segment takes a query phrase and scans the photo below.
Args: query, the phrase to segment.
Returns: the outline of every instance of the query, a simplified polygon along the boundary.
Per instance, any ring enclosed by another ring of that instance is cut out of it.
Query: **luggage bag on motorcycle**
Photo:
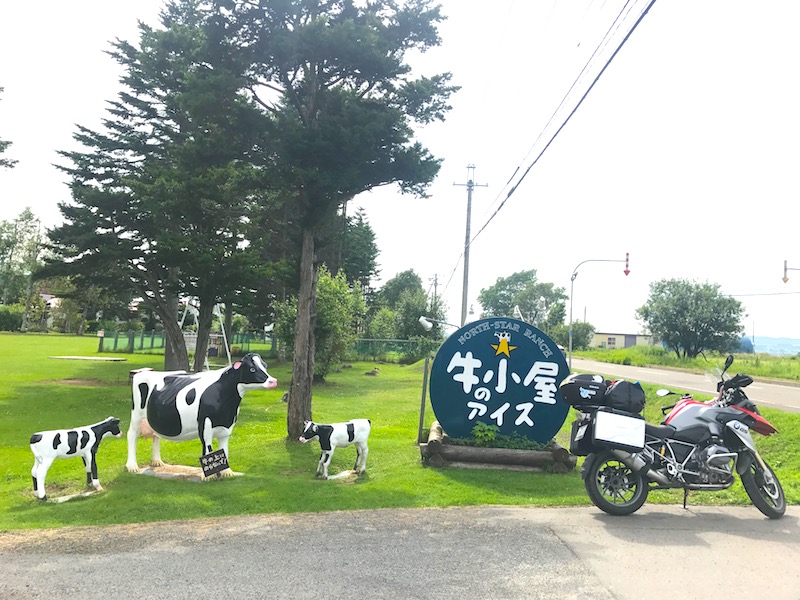
[[[643,411],[645,404],[645,393],[639,382],[632,382],[624,380],[617,380],[610,384],[605,392],[605,405],[625,412],[638,414]]]
[[[568,405],[575,407],[597,405],[603,405],[606,403],[605,396],[607,387],[604,378],[599,375],[573,373],[566,377],[560,385],[561,396]]]
[[[591,432],[593,445],[598,447],[623,450],[631,452],[641,451],[644,447],[645,433],[645,418],[608,407],[604,407],[597,410],[592,417]]]
[[[588,415],[582,415],[582,417],[574,420],[571,427],[569,452],[575,456],[586,456],[592,452],[592,418]]]

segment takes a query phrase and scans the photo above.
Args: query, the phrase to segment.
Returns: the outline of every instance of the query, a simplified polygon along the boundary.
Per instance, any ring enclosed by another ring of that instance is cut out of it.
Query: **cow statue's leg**
[[[133,473],[139,473],[141,470],[138,465],[137,456],[137,442],[141,429],[141,418],[137,418],[137,411],[133,409],[131,420],[127,434],[128,452],[128,456],[126,464],[126,471]]]
[[[315,476],[324,479],[328,479],[328,469],[333,455],[334,447],[329,450],[322,450],[317,470]]]
[[[45,483],[46,474],[55,459],[55,456],[47,457],[36,456],[35,459],[34,465],[31,472],[33,479],[34,494],[41,500],[46,500]]]
[[[229,461],[228,444],[230,435],[221,435],[217,438],[218,440],[218,448],[224,451],[226,459]],[[219,472],[219,477],[230,477],[234,476],[234,472],[229,468],[227,468]]]
[[[160,467],[165,466],[166,463],[162,460],[160,452],[160,438],[154,434],[152,438],[152,444],[150,466],[153,467]]]
[[[358,475],[365,473],[366,468],[366,463],[368,452],[368,448],[367,443],[363,442],[355,442],[356,450],[356,460],[355,464],[354,469]]]
[[[87,488],[92,487],[98,491],[102,491],[98,476],[98,472],[96,460],[96,454],[92,452],[85,454],[81,456],[86,470],[86,482]]]

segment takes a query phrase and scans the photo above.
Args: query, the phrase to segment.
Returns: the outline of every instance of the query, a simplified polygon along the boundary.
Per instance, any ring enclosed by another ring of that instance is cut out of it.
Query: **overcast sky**
[[[475,166],[472,212],[468,303],[479,318],[478,291],[518,271],[536,269],[539,279],[570,291],[572,271],[582,262],[573,285],[573,319],[587,320],[604,333],[637,333],[641,328],[633,312],[647,301],[650,282],[673,277],[713,283],[745,303],[747,335],[800,338],[800,250],[798,192],[800,86],[798,81],[800,4],[794,0],[657,0],[556,139],[533,164],[648,3],[617,0],[443,0],[442,47],[414,59],[419,75],[451,71],[460,87],[445,122],[419,129],[419,138],[444,163],[427,201],[403,196],[394,188],[382,188],[355,198],[350,208],[363,207],[377,236],[382,282],[410,268],[447,301],[449,322],[460,323],[469,164]],[[27,205],[50,227],[61,220],[55,204],[69,197],[63,176],[54,169],[57,149],[71,149],[75,123],[95,127],[118,90],[118,67],[104,52],[115,37],[137,42],[136,19],[156,25],[161,0],[81,0],[71,1],[5,2],[0,13],[0,88],[0,138],[14,143],[4,156],[20,160],[16,169],[0,171],[0,220],[12,220]],[[625,276],[620,262],[630,253],[630,274]],[[790,267],[788,284],[782,283],[784,260]]]

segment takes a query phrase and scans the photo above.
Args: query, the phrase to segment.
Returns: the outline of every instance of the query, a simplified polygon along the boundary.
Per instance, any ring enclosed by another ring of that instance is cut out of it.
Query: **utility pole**
[[[434,277],[429,281],[432,281],[433,288],[432,307],[432,311],[438,311],[438,274],[434,274]]]
[[[462,184],[454,183],[455,186],[463,186],[467,188],[467,202],[466,225],[466,230],[464,252],[464,269],[462,295],[461,326],[463,327],[466,321],[468,294],[469,253],[470,239],[471,214],[472,194],[475,187],[488,187],[488,184],[475,184],[474,177],[475,165],[468,165],[468,180],[466,184]]]

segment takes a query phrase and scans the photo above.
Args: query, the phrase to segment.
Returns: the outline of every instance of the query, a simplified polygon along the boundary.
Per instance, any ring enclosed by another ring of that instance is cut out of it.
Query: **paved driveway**
[[[519,508],[497,507],[363,511],[243,517],[98,528],[80,528],[0,533],[0,598],[119,599],[335,599],[351,597],[370,600],[594,599],[598,600],[689,599],[797,600],[800,596],[800,507],[790,507],[784,519],[770,522],[753,507],[692,507],[647,505],[630,517],[610,517],[594,508]]]

